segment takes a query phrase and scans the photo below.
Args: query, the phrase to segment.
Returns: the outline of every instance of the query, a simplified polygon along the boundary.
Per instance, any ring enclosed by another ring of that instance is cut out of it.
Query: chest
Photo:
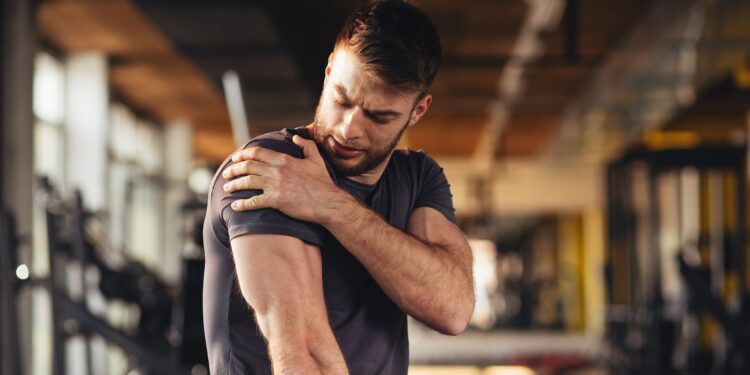
[[[350,315],[360,311],[371,309],[382,309],[385,301],[388,306],[392,305],[364,266],[334,237],[329,233],[325,239],[321,251],[323,263],[323,281],[325,297],[330,319],[332,324],[346,320]],[[391,174],[383,177],[374,188],[369,188],[352,184],[338,183],[341,187],[346,189],[364,205],[370,208],[391,225],[405,231],[410,213],[413,209],[416,200],[415,187],[406,179],[395,179]]]

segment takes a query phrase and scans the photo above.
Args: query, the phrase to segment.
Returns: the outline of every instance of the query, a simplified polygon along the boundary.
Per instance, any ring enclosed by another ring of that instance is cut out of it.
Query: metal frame
[[[674,343],[669,341],[670,320],[663,313],[664,302],[660,286],[660,256],[654,255],[651,259],[657,284],[648,286],[652,296],[644,301],[635,294],[638,288],[639,276],[634,227],[636,219],[628,201],[632,187],[630,183],[628,167],[636,162],[642,162],[647,166],[649,203],[648,217],[652,224],[658,223],[660,215],[659,206],[656,201],[658,176],[665,172],[686,167],[694,167],[701,170],[712,169],[731,170],[736,177],[735,185],[738,209],[736,213],[737,230],[731,241],[731,255],[733,264],[737,265],[739,284],[738,292],[739,300],[738,313],[729,313],[721,301],[714,296],[697,275],[698,270],[690,267],[683,260],[679,260],[680,271],[693,305],[699,307],[689,313],[707,313],[714,317],[730,340],[727,361],[738,355],[742,358],[750,358],[747,334],[743,329],[748,318],[743,315],[748,307],[747,275],[745,270],[746,230],[745,210],[747,178],[745,171],[746,148],[734,146],[707,146],[694,149],[649,150],[641,149],[632,150],[609,166],[607,175],[608,181],[607,210],[609,242],[609,251],[627,251],[628,265],[629,300],[626,304],[626,313],[622,321],[615,321],[608,317],[608,335],[616,351],[631,359],[627,373],[650,374],[670,374],[675,372],[670,365]],[[643,346],[638,350],[627,347],[627,334],[642,334]],[[651,249],[659,249],[659,225],[652,225],[649,240]],[[730,363],[720,363],[714,370],[721,374],[734,374]],[[608,282],[611,296],[613,281],[610,273]],[[739,366],[741,372],[747,370],[748,362]],[[609,263],[610,271],[616,266]],[[638,305],[638,301],[645,302],[643,306]]]
[[[4,81],[5,77],[5,67],[6,43],[5,39],[6,35],[5,29],[6,21],[6,0],[1,0],[0,3],[0,76]],[[5,89],[3,85],[0,85],[0,179],[5,180],[4,169],[2,159],[5,155],[4,146],[4,132],[5,126],[4,121]],[[0,204],[4,204],[5,191],[4,193],[4,184],[0,186]],[[0,344],[0,349],[3,347]]]
[[[54,192],[48,184],[42,183],[48,196],[46,209],[49,257],[49,280],[45,284],[50,292],[53,314],[53,375],[64,375],[66,370],[65,355],[66,340],[71,336],[80,334],[87,338],[87,373],[92,374],[90,340],[91,335],[98,335],[121,349],[132,359],[151,373],[170,375],[186,374],[190,372],[169,361],[164,355],[151,351],[130,337],[89,312],[86,305],[86,292],[84,287],[82,301],[75,301],[66,293],[65,280],[61,272],[70,260],[79,261],[82,266],[82,279],[85,266],[92,263],[87,254],[84,232],[84,215],[80,195],[76,196],[71,207],[55,199]]]
[[[16,303],[18,290],[21,285],[15,274],[17,242],[17,238],[12,215],[8,212],[2,211],[0,215],[0,374],[21,374],[20,355],[18,337]]]

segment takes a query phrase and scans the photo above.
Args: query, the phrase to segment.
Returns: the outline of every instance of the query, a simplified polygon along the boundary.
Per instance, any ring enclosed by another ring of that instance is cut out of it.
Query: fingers
[[[293,135],[292,141],[298,146],[302,148],[305,158],[320,158],[320,154],[315,141],[307,139],[297,135]]]
[[[278,164],[284,161],[287,155],[285,154],[261,147],[251,147],[236,152],[232,155],[232,159],[235,163],[247,160],[253,160],[265,163]]]
[[[268,164],[253,160],[247,160],[243,161],[237,162],[229,166],[222,172],[222,176],[227,179],[230,179],[238,176],[249,175],[267,175],[269,172],[269,168]]]
[[[247,176],[239,177],[224,184],[223,188],[225,192],[230,193],[241,190],[248,190],[252,189],[263,190],[265,186],[265,177],[253,175],[249,175]]]
[[[264,208],[268,208],[270,207],[268,199],[266,195],[262,194],[255,196],[248,199],[243,199],[232,202],[231,206],[234,211],[244,211]]]

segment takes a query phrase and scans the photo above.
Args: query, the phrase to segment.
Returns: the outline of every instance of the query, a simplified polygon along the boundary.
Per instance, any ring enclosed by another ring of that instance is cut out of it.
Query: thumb
[[[319,158],[320,155],[315,142],[311,140],[304,138],[298,135],[294,135],[292,140],[298,147],[302,148],[305,158],[315,157]]]

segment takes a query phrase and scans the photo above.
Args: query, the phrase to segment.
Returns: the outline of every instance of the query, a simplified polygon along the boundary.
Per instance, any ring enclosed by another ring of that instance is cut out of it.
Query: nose
[[[357,106],[355,106],[345,113],[343,120],[339,128],[339,133],[343,140],[348,142],[362,137],[363,130],[362,128],[363,120],[362,122],[363,116],[362,109]]]

